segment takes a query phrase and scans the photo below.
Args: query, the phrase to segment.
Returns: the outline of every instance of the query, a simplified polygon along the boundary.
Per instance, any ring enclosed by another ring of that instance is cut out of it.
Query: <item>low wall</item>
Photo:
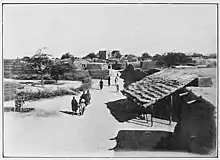
[[[108,64],[104,63],[88,63],[86,68],[88,69],[86,70],[104,70],[108,69]]]
[[[94,70],[89,70],[89,73],[92,78],[97,79],[107,79],[109,75],[110,71],[109,73],[109,70],[96,70],[92,69]]]
[[[71,73],[65,73],[61,78],[61,79],[68,80],[80,80],[80,81],[84,79],[85,78],[90,76],[89,71],[85,70],[73,70],[75,71],[71,71]]]
[[[201,87],[211,87],[212,85],[212,81],[211,77],[198,77],[198,86]]]
[[[144,62],[140,62],[140,68],[143,70],[147,70],[152,69],[157,67],[155,62],[151,61],[142,61]]]

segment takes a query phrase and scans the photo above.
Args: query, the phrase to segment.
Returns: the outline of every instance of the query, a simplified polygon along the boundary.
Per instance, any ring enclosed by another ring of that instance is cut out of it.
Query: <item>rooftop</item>
[[[187,72],[183,70],[169,69],[165,69],[161,71],[145,77],[141,80],[137,82],[131,84],[125,89],[122,92],[125,96],[130,97],[136,102],[140,105],[144,106],[145,108],[153,104],[159,100],[171,94],[184,87],[198,77],[196,76],[198,75],[191,73],[187,73]]]

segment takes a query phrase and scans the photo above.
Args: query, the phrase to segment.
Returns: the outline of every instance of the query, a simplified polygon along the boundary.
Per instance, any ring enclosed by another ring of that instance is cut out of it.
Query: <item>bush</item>
[[[78,88],[79,91],[83,91],[89,89],[90,88],[92,84],[92,81],[91,77],[89,77],[85,78],[82,82],[84,83]]]
[[[13,74],[11,78],[10,76],[9,78],[23,80],[40,80],[41,79],[40,75],[36,74]],[[53,79],[49,76],[51,75],[46,74],[45,76],[44,74],[44,80],[51,80]]]
[[[25,92],[23,91],[16,94],[19,96],[24,96],[25,100],[27,101],[36,100],[44,98],[52,98],[58,96],[71,95],[75,95],[81,91],[86,90],[90,88],[92,84],[92,80],[91,77],[85,77],[82,81],[83,84],[78,88],[76,88],[60,89],[53,91],[43,90],[43,91],[41,90],[37,92]],[[43,83],[48,84],[52,84],[56,82],[53,80],[47,80]],[[11,98],[6,97],[5,99],[6,99],[5,101],[9,100]]]
[[[45,91],[31,92],[20,92],[16,94],[19,96],[24,96],[24,97],[26,101],[31,100],[37,100],[43,98],[52,98],[58,96],[70,95],[74,95],[76,93],[69,90],[61,89],[58,90],[52,91],[52,92],[44,90]]]

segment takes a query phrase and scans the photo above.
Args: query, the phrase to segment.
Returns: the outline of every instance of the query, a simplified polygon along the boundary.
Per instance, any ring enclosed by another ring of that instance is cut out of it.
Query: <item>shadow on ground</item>
[[[19,113],[19,117],[25,117],[29,116],[40,117],[45,117],[58,116],[59,114],[59,112],[55,110],[47,110],[36,108],[22,108],[19,110],[14,110],[14,107],[4,107],[4,112],[12,112]]]
[[[121,100],[111,101],[113,102],[108,102],[106,103],[107,107],[110,111],[110,112],[115,119],[120,122],[123,122],[133,119],[139,115],[140,115],[139,113],[135,111],[135,109],[128,105],[127,99],[119,99]]]
[[[29,112],[35,110],[34,108],[21,108],[19,111],[14,108],[16,107],[4,107],[4,112],[22,112],[20,113]]]
[[[77,115],[79,114],[69,111],[61,111],[59,112],[64,113],[70,115]]]
[[[113,148],[109,150],[120,151],[149,151],[174,150],[172,144],[170,144],[164,143],[164,140],[172,134],[171,132],[161,131],[153,131],[133,130],[120,130],[118,133],[117,137],[110,139],[111,140],[116,140],[117,144],[114,148]]]
[[[174,136],[172,132],[162,131],[132,130],[120,130],[115,138],[111,138],[110,140],[116,140],[116,142],[117,142],[115,147],[108,150],[112,150],[116,152],[145,151],[151,151],[155,152],[155,158],[158,151],[161,152],[161,151],[165,153],[165,152],[188,153],[192,153],[198,155],[204,156],[206,155],[212,157],[216,155],[215,149],[214,149],[209,153],[204,153],[192,151],[178,147],[176,144]]]

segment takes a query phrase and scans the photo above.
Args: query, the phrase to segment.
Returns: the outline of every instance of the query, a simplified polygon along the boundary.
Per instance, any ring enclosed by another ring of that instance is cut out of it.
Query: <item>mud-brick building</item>
[[[202,96],[195,93],[195,87],[198,91],[202,87],[197,87],[199,82],[197,74],[190,74],[183,70],[170,69],[166,69],[161,71],[145,77],[141,80],[137,82],[131,84],[125,89],[122,92],[128,99],[130,101],[137,104],[137,110],[141,113],[150,114],[154,117],[171,121],[177,122],[173,136],[175,140],[175,146],[176,148],[199,153],[207,153],[214,148],[215,144],[216,127],[215,118],[215,105],[217,104],[210,103],[208,99],[206,99]],[[193,85],[194,91],[191,90]]]

